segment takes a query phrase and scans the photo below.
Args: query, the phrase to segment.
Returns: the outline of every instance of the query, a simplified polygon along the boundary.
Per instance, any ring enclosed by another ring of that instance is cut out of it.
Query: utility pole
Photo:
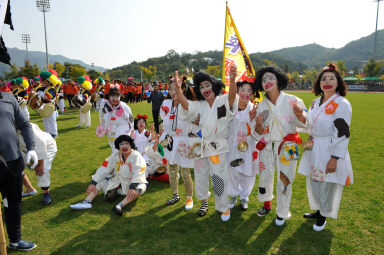
[[[25,43],[26,47],[26,58],[27,62],[29,60],[28,51],[28,45],[31,41],[30,39],[30,35],[28,34],[22,34],[22,43]]]
[[[384,0],[375,0],[377,3],[377,10],[376,25],[375,31],[374,46],[374,50],[373,57],[375,61],[376,59],[376,55],[377,39],[377,32],[378,22],[379,6],[380,2]]]
[[[46,60],[47,70],[49,67],[49,61],[48,52],[47,39],[46,24],[45,13],[50,11],[50,0],[36,0],[36,5],[39,11],[43,12],[44,24],[45,37],[46,55]]]

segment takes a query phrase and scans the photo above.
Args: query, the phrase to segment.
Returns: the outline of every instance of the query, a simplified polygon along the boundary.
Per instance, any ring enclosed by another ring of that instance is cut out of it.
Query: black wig
[[[134,139],[127,135],[120,135],[114,142],[115,148],[118,150],[120,150],[119,144],[123,141],[125,141],[129,142],[130,146],[132,149],[136,150],[136,145],[135,147]]]
[[[203,71],[198,71],[193,77],[194,90],[196,97],[197,101],[204,101],[205,99],[201,93],[200,90],[200,84],[204,81],[208,81],[213,84],[212,85],[213,91],[215,95],[216,96],[220,95],[225,86],[223,82],[219,81],[213,76]]]
[[[267,66],[262,68],[256,72],[256,78],[254,84],[256,85],[256,89],[260,91],[263,91],[262,82],[263,75],[268,72],[275,74],[277,78],[277,83],[279,91],[281,91],[287,87],[288,83],[288,77],[284,74],[285,73],[278,68],[273,66]]]
[[[248,84],[251,86],[252,90],[252,95],[253,99],[258,98],[260,98],[260,92],[258,91],[256,86],[255,83],[253,83],[249,81],[238,81],[240,82],[236,82],[237,90],[239,90],[243,85]]]

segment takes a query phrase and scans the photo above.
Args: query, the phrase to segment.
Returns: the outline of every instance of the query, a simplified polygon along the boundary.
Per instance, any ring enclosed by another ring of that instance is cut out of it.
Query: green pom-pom
[[[39,77],[34,77],[34,81],[37,82],[39,82]]]
[[[16,83],[16,79],[12,79],[11,81],[11,85],[17,84]]]
[[[19,77],[17,79],[16,77],[15,83],[19,85],[21,85],[23,81],[23,78]]]
[[[47,80],[52,75],[51,72],[47,71],[43,71],[40,73],[40,77],[44,80]]]
[[[84,77],[79,77],[77,80],[78,83],[81,84],[86,80]]]

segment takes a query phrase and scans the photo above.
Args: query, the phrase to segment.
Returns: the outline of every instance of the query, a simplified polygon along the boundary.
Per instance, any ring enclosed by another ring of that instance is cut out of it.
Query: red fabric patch
[[[108,165],[108,161],[106,159],[102,164],[103,167],[107,167]]]
[[[132,172],[132,163],[130,162],[128,163],[129,171]]]
[[[175,115],[171,115],[170,114],[169,119],[174,119],[175,117]]]
[[[258,156],[258,152],[256,151],[255,150],[252,154],[253,160],[256,160]]]
[[[165,113],[165,117],[167,115],[169,111],[169,107],[165,106],[161,106],[161,108]]]
[[[164,157],[162,160],[163,161],[163,165],[167,165],[167,161]]]
[[[113,117],[109,119],[113,120],[117,120],[116,119],[115,117]]]

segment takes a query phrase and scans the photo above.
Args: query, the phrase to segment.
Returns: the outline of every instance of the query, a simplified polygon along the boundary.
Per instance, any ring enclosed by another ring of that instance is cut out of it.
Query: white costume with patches
[[[188,134],[191,132],[192,127],[192,123],[181,119],[178,113],[182,107],[179,103],[176,107],[172,106],[172,99],[168,99],[163,101],[163,103],[160,109],[160,116],[163,121],[164,132],[160,140],[166,139],[170,142],[168,147],[164,148],[165,157],[168,161],[170,165],[177,165],[184,168],[194,168],[194,160],[185,153],[188,149],[190,147]],[[166,138],[167,134],[169,136]]]
[[[54,159],[57,152],[57,148],[55,139],[53,139],[51,135],[41,130],[37,124],[31,123],[32,128],[34,136],[34,140],[36,145],[36,152],[39,160],[44,160],[44,174],[41,176],[37,176],[38,182],[38,186],[43,188],[50,186],[50,170]],[[19,143],[20,149],[23,153],[24,159],[26,154],[26,146],[23,138],[20,131],[18,130]]]
[[[297,104],[304,109],[306,108],[302,100],[295,96],[280,92],[275,105],[269,101],[267,97],[258,104],[257,115],[263,115],[263,126],[265,133],[260,135],[255,132],[252,133],[258,140],[263,139],[268,143],[260,152],[259,175],[260,173],[258,199],[261,202],[271,201],[273,199],[274,173],[276,167],[277,173],[277,182],[276,186],[277,200],[277,205],[276,212],[278,216],[284,219],[288,219],[292,216],[289,211],[292,192],[292,186],[295,176],[297,160],[287,160],[284,155],[283,151],[285,142],[282,146],[279,154],[279,148],[285,136],[297,133],[297,127],[305,127],[305,124],[299,121],[293,111],[293,104]],[[305,110],[303,115],[307,116]],[[289,182],[284,182],[284,180]]]
[[[237,94],[231,109],[229,105],[228,94],[216,96],[211,108],[206,100],[200,101],[189,101],[188,112],[181,107],[179,111],[181,119],[192,121],[196,120],[200,115],[200,124],[202,137],[201,142],[200,158],[195,158],[194,166],[195,178],[195,191],[196,195],[199,200],[204,200],[208,199],[210,195],[209,188],[209,176],[213,184],[213,188],[215,196],[215,210],[222,212],[226,212],[229,207],[229,202],[226,189],[228,173],[226,154],[229,150],[227,138],[229,134],[229,122],[233,119],[237,106],[238,98]]]
[[[133,138],[138,151],[142,154],[145,155],[145,150],[151,140],[151,134],[148,130],[144,129],[141,133],[137,130],[134,130],[132,134],[132,138]]]
[[[90,127],[91,125],[91,119],[90,110],[85,112],[82,112],[80,108],[79,113],[79,121],[78,126]],[[88,91],[83,88],[81,88],[79,94],[75,96],[77,96],[87,103],[90,103],[90,99],[91,99],[89,91]]]
[[[58,111],[57,113],[56,107],[54,111],[50,116],[46,117],[42,117],[43,120],[45,132],[49,133],[50,134],[54,137],[58,136],[57,124],[56,120],[58,116]],[[40,98],[51,103],[55,104],[54,99],[56,95],[56,90],[53,86],[49,86],[47,87],[41,87],[37,89],[37,92]],[[39,110],[43,109],[43,105],[42,105]]]
[[[127,195],[130,185],[135,183],[139,185],[135,189],[141,189],[141,195],[145,192],[147,183],[146,178],[146,164],[144,159],[140,153],[134,150],[133,149],[127,159],[123,160],[122,156],[120,151],[113,152],[112,155],[107,158],[92,177],[93,181],[97,182],[96,187],[99,191],[103,190],[105,194],[108,191],[116,188],[120,186],[118,193],[121,195]],[[112,175],[112,177],[108,181],[107,178]]]
[[[228,136],[229,151],[227,155],[228,173],[228,182],[227,191],[229,196],[236,196],[240,195],[240,199],[249,200],[248,197],[252,191],[255,181],[256,175],[259,171],[259,153],[256,147],[256,140],[251,135],[251,126],[252,126],[249,114],[250,111],[253,107],[253,103],[249,102],[244,110],[237,111],[229,127],[229,138]],[[238,148],[238,144],[245,141],[248,145],[248,149],[244,152],[241,152]]]
[[[146,157],[146,161],[147,167],[146,171],[147,177],[154,174],[157,169],[162,166],[167,167],[167,159],[166,159],[164,154],[164,150],[160,144],[158,145],[157,150],[153,150],[153,147],[155,143],[155,141],[151,141],[146,148],[144,152],[144,154]]]
[[[132,131],[134,126],[132,112],[130,107],[123,102],[121,102],[116,106],[113,107],[108,100],[101,99],[98,101],[102,101],[101,106],[99,113],[100,124],[106,132],[110,146],[113,152],[117,150],[116,149],[114,143],[117,137],[121,135],[130,135]]]
[[[349,127],[352,113],[352,109],[348,100],[336,94],[327,101],[320,105],[321,98],[318,98],[314,101],[308,114],[308,126],[307,130],[313,138],[313,149],[305,151],[300,162],[299,173],[307,176],[307,193],[311,209],[316,210],[320,210],[321,216],[328,217],[337,218],[341,198],[344,185],[348,185],[353,183],[353,175],[351,163],[348,151],[349,135]],[[326,173],[326,166],[332,156],[338,156],[336,172],[332,173],[326,174],[324,181],[313,181],[311,178],[311,172],[316,169],[324,173]],[[333,121],[338,120],[345,124],[340,126]]]

